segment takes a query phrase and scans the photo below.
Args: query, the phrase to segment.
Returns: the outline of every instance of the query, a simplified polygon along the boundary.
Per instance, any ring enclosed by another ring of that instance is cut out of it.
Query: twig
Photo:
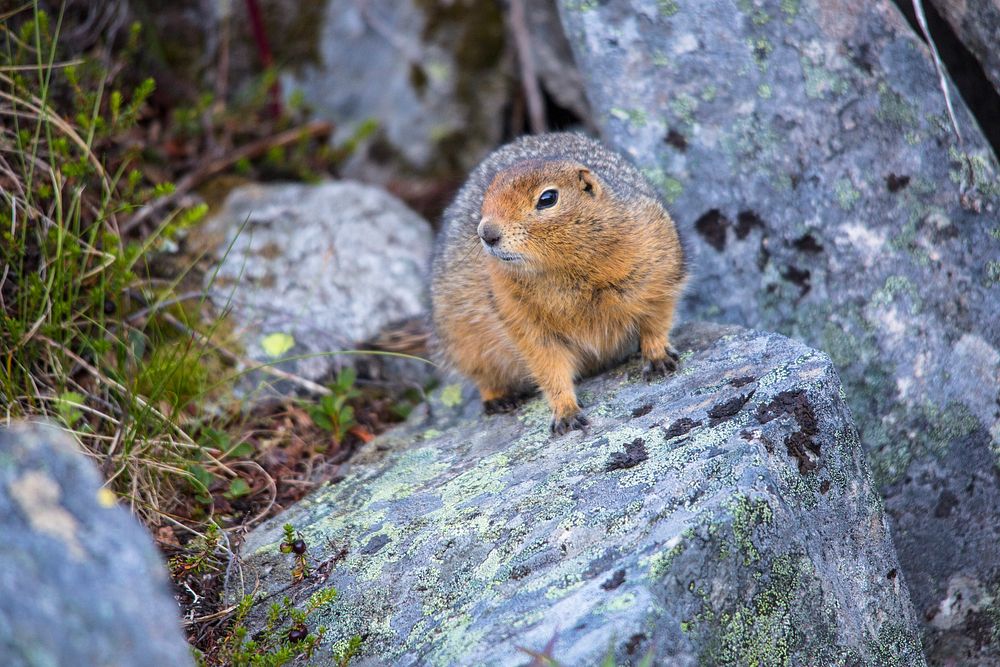
[[[527,25],[524,0],[510,0],[510,27],[512,31],[520,65],[521,81],[527,102],[530,126],[533,133],[538,134],[546,131],[545,116],[541,90],[536,72],[530,34]]]
[[[179,181],[172,192],[146,205],[121,226],[124,235],[166,206],[172,205],[208,178],[223,171],[241,160],[257,157],[276,147],[287,145],[308,137],[327,135],[332,131],[332,124],[325,121],[312,121],[301,126],[255,141],[219,158],[202,164]]]
[[[939,78],[939,83],[945,99],[947,111],[954,131],[958,139],[959,144],[963,146],[963,139],[954,113],[946,76],[942,62],[934,41],[931,36],[921,0],[912,0],[917,20],[931,51],[933,62]]]

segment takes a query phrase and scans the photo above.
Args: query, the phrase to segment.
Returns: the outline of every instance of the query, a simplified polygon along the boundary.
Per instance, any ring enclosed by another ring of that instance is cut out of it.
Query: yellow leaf
[[[295,339],[290,335],[285,333],[273,333],[265,337],[262,342],[262,348],[267,355],[272,358],[279,358],[294,347],[295,343]]]
[[[442,403],[447,407],[454,407],[462,403],[462,388],[460,384],[452,384],[447,386],[442,390],[441,399]]]
[[[107,508],[112,507],[116,504],[117,498],[113,491],[103,486],[102,488],[98,489],[97,496],[98,503],[103,507]]]

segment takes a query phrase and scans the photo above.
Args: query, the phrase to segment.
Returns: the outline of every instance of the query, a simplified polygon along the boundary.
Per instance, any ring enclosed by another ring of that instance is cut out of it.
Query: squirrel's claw
[[[680,356],[678,352],[671,346],[666,347],[666,355],[675,362],[679,362]]]
[[[560,436],[572,430],[585,430],[589,425],[589,421],[582,413],[578,412],[574,414],[560,418],[554,417],[550,425],[550,433],[555,436]]]
[[[650,381],[656,377],[664,376],[677,370],[677,353],[670,350],[667,351],[668,356],[662,359],[648,360],[642,372],[644,381]]]
[[[522,402],[519,397],[513,396],[504,396],[483,402],[484,413],[490,415],[508,413],[512,412],[518,408]]]

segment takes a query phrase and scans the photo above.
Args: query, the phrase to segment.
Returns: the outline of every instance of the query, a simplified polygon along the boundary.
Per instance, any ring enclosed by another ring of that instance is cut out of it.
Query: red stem
[[[263,68],[268,71],[273,67],[274,61],[267,37],[266,28],[258,0],[246,0],[246,4],[254,39]],[[271,99],[269,107],[272,117],[277,118],[281,115],[282,108],[279,82],[276,78],[269,91]]]

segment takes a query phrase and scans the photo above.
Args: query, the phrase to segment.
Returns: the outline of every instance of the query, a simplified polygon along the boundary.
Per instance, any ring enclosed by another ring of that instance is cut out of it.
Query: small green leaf
[[[197,491],[203,492],[207,492],[209,486],[213,480],[213,475],[203,467],[197,464],[191,464],[187,466],[187,470],[192,476],[191,482]]]
[[[248,442],[242,442],[233,447],[227,452],[227,456],[235,458],[250,458],[254,452],[254,448],[252,444]]]
[[[59,395],[56,405],[57,411],[60,417],[69,428],[74,427],[79,420],[83,417],[83,413],[76,406],[85,404],[85,397],[78,392],[68,391]]]
[[[246,495],[250,492],[250,488],[246,481],[241,478],[235,478],[230,482],[228,491],[223,495],[228,499],[232,500]]]
[[[450,384],[443,389],[441,395],[441,402],[447,407],[455,407],[462,403],[462,385],[455,383],[457,384]]]
[[[261,344],[264,351],[268,356],[275,359],[282,356],[294,347],[295,343],[295,339],[290,335],[285,333],[273,333],[265,337]]]

